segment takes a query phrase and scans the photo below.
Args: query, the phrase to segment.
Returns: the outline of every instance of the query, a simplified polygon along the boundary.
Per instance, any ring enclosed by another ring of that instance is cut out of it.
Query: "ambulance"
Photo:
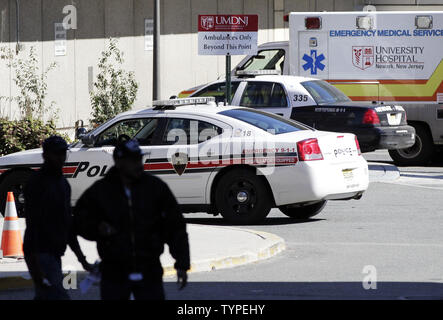
[[[233,70],[279,70],[283,74],[323,79],[334,85],[354,101],[358,101],[384,105],[386,109],[402,106],[407,112],[408,124],[414,127],[416,132],[416,143],[410,148],[388,151],[397,165],[425,165],[440,151],[443,143],[443,11],[363,11],[361,12],[306,12],[289,14],[289,41],[265,43],[259,47],[257,55],[245,57]]]

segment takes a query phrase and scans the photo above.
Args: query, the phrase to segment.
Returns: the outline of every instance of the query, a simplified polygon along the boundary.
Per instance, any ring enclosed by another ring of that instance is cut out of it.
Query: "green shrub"
[[[56,130],[55,124],[52,122],[44,123],[42,120],[34,119],[12,120],[0,119],[0,156],[3,156],[12,153],[29,149],[40,148],[43,141],[48,137],[52,135],[59,135]],[[68,140],[66,136],[64,138]]]
[[[46,81],[49,72],[56,68],[57,64],[53,62],[45,69],[41,71],[41,61],[38,60],[35,47],[31,46],[28,55],[23,58],[21,54],[17,55],[10,49],[6,47],[0,47],[0,59],[6,61],[6,66],[14,71],[14,78],[12,79],[18,90],[18,95],[14,97],[8,96],[0,96],[0,100],[11,101],[16,101],[19,110],[21,118],[38,119],[43,119],[44,116],[50,119],[56,119],[58,111],[53,101],[48,104],[46,100],[48,90]]]
[[[93,85],[93,89],[90,94],[92,109],[92,117],[90,120],[93,125],[98,125],[103,123],[120,113],[127,111],[131,108],[136,98],[138,89],[138,85],[135,79],[134,73],[125,71],[121,67],[123,63],[123,52],[118,48],[116,39],[110,39],[108,47],[102,54],[98,66],[99,72]]]
[[[55,122],[57,121],[58,111],[54,102],[47,103],[46,99],[48,88],[46,83],[49,72],[53,70],[56,66],[55,62],[51,63],[46,69],[41,70],[41,63],[34,47],[30,48],[29,52],[26,57],[21,53],[17,54],[7,47],[0,47],[0,60],[6,61],[6,66],[12,70],[14,75],[13,80],[18,90],[16,96],[0,96],[0,101],[16,102],[20,113],[20,119],[16,120],[11,120],[0,114],[0,156],[29,149],[40,148],[43,140],[52,135],[60,135],[56,130]],[[62,136],[69,142],[69,138],[65,135]],[[44,118],[49,119],[45,122]]]

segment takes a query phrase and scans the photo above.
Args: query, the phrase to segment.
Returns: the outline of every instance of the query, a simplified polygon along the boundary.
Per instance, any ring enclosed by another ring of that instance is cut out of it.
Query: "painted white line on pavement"
[[[380,183],[386,183],[400,185],[410,187],[414,187],[428,189],[439,190],[443,190],[443,187],[432,187],[415,184],[411,183],[403,182],[398,182],[384,181],[380,181]]]
[[[287,242],[287,244],[292,245],[300,245],[304,246],[309,245],[314,246],[321,245],[321,246],[325,245],[332,246],[330,245],[351,246],[389,246],[410,247],[431,247],[442,248],[443,244],[429,243],[430,244],[422,243],[388,243],[366,242],[360,242],[356,243],[356,242],[351,243],[343,242]]]

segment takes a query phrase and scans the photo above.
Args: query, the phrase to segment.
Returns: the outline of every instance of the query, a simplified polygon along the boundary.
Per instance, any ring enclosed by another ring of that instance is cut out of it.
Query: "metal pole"
[[[18,54],[20,49],[20,7],[19,0],[16,0],[16,54]]]
[[[231,55],[228,53],[226,56],[226,100],[228,105],[230,105],[232,101],[231,100]]]
[[[153,91],[152,96],[154,101],[160,99],[160,73],[159,75],[160,67],[160,45],[159,47],[160,41],[160,0],[154,0],[154,17],[153,40],[153,87],[152,85]]]

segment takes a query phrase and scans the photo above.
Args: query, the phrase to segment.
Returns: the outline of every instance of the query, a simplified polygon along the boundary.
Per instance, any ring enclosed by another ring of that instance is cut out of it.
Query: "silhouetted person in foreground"
[[[64,177],[62,171],[66,158],[68,146],[65,140],[58,136],[53,136],[43,141],[43,155],[44,163],[42,169],[33,174],[24,189],[25,205],[26,229],[24,239],[24,247],[25,260],[35,285],[35,300],[63,300],[70,298],[63,286],[63,278],[61,260],[68,244],[77,257],[85,270],[90,270],[93,266],[88,264],[80,248],[73,225],[73,218],[71,212],[71,187]]]
[[[81,236],[88,240],[97,241],[98,252],[102,261],[100,265],[101,277],[101,297],[105,300],[128,300],[132,292],[135,300],[161,300],[165,299],[162,279],[163,269],[159,259],[164,250],[164,245],[168,244],[170,253],[176,261],[175,265],[179,285],[181,289],[187,284],[187,271],[190,267],[189,248],[185,222],[175,198],[166,183],[156,177],[144,172],[142,160],[142,152],[136,139],[118,143],[113,154],[115,164],[103,179],[96,182],[82,195],[77,203],[74,213],[76,225]]]

